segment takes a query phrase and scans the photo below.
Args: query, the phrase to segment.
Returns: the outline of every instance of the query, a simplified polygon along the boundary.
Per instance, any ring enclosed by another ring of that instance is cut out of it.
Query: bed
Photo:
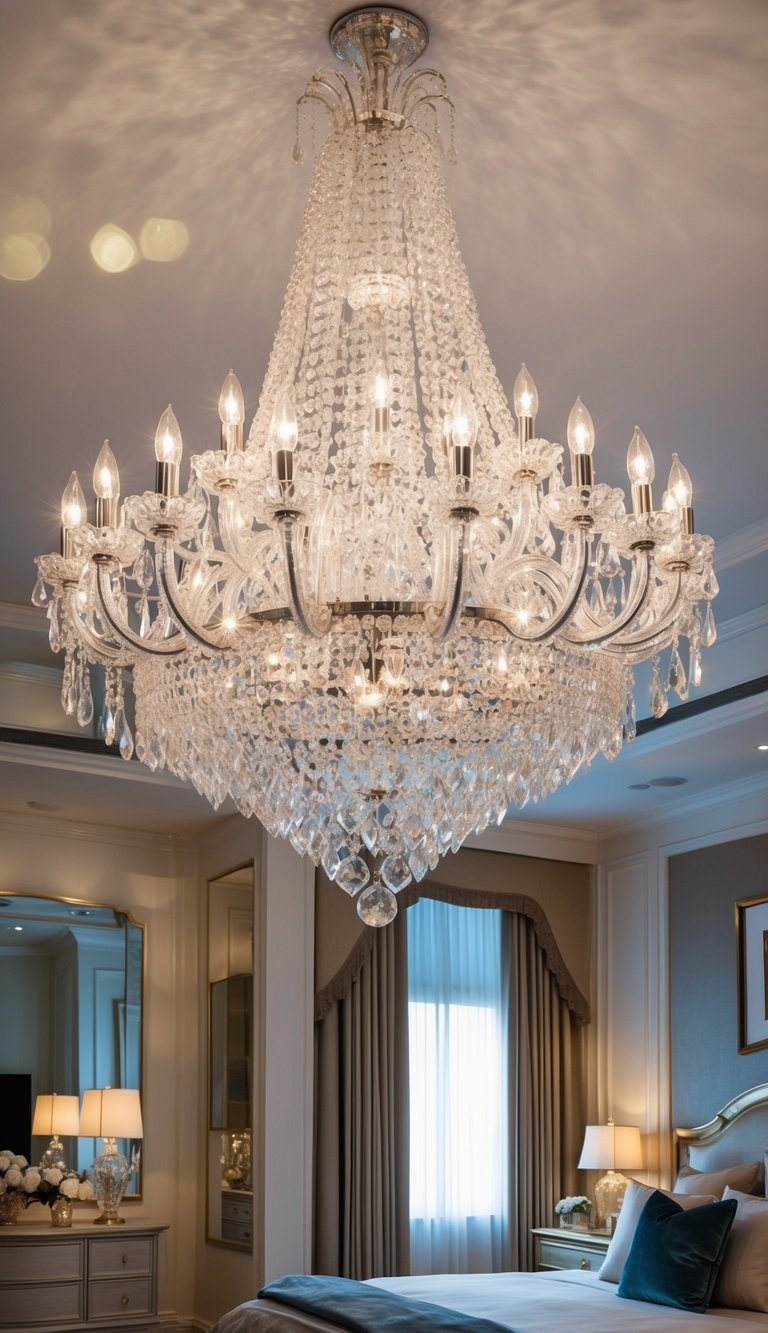
[[[575,1271],[430,1276],[374,1279],[365,1285],[455,1311],[469,1319],[486,1319],[515,1333],[573,1333],[576,1328],[602,1333],[704,1333],[747,1333],[751,1330],[768,1332],[768,1200],[753,1197],[766,1193],[763,1161],[768,1142],[768,1083],[735,1097],[708,1125],[675,1132],[681,1173],[677,1188],[696,1197],[696,1205],[684,1204],[687,1216],[698,1210],[704,1197],[719,1199],[721,1175],[730,1173],[725,1195],[738,1199],[738,1217],[754,1218],[756,1229],[749,1231],[750,1252],[744,1248],[747,1229],[742,1221],[732,1223],[715,1297],[721,1287],[730,1304],[713,1304],[702,1314],[618,1295],[617,1282],[602,1279],[596,1273]],[[213,1333],[335,1333],[342,1325],[264,1297],[243,1304],[216,1323]],[[760,1164],[753,1180],[751,1164]],[[642,1190],[649,1187],[636,1186],[638,1200]],[[736,1194],[729,1181],[736,1180]],[[741,1307],[756,1304],[763,1309]]]

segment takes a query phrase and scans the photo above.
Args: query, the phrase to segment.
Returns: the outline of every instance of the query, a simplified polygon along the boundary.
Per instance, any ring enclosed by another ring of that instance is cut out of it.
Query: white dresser
[[[158,1234],[166,1229],[164,1225],[128,1224],[114,1228],[95,1226],[91,1218],[60,1230],[47,1223],[22,1224],[0,1229],[0,1328],[7,1333],[30,1333],[35,1330],[58,1333],[81,1329],[98,1329],[105,1333],[129,1329],[136,1333],[148,1333],[156,1328]]]

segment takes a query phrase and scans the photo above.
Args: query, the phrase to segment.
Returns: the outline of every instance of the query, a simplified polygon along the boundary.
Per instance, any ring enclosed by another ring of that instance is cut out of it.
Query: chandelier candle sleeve
[[[246,435],[243,393],[232,370],[221,388],[217,446],[192,457],[189,484],[180,490],[181,431],[170,406],[158,424],[156,488],[124,499],[120,523],[110,523],[120,483],[109,480],[93,527],[74,473],[62,507],[62,555],[40,555],[34,601],[48,612],[52,647],[65,653],[65,705],[80,717],[90,717],[89,668],[104,667],[108,733],[127,760],[135,752],[122,697],[128,670],[136,698],[135,755],[153,770],[166,767],[218,806],[226,799],[319,865],[357,904],[362,920],[384,925],[397,911],[397,894],[475,833],[555,791],[600,755],[613,759],[636,732],[633,667],[653,661],[652,710],[700,679],[701,649],[714,642],[712,539],[694,531],[689,478],[675,463],[664,504],[653,509],[653,461],[645,436],[636,431],[628,460],[632,497],[595,479],[593,417],[578,398],[567,422],[567,448],[538,434],[539,393],[525,364],[516,377],[510,407],[493,366],[461,255],[446,194],[439,127],[448,130],[453,110],[442,73],[413,65],[428,45],[425,24],[400,10],[366,9],[342,17],[330,33],[336,67],[313,76],[298,104],[327,112],[330,131],[316,161],[300,238],[256,412]],[[96,493],[111,469],[99,458]],[[681,670],[687,640],[691,670]]]

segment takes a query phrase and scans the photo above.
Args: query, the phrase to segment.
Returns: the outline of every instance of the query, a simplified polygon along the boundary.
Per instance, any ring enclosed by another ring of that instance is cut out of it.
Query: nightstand
[[[610,1242],[610,1234],[601,1231],[543,1227],[532,1229],[535,1248],[535,1266],[538,1271],[573,1269],[597,1272],[601,1266]]]

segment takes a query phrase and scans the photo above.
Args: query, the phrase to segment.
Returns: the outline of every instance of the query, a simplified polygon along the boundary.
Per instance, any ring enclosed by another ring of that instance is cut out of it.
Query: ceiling
[[[431,29],[427,61],[445,73],[456,108],[457,164],[447,176],[463,253],[495,364],[508,392],[524,359],[540,389],[540,433],[562,441],[569,408],[579,393],[595,418],[597,479],[624,486],[626,449],[636,421],[651,441],[662,478],[675,450],[692,473],[697,527],[717,538],[721,592],[714,609],[726,633],[704,660],[704,695],[768,673],[768,469],[765,444],[766,230],[768,7],[759,0],[478,0],[423,0],[416,9]],[[154,430],[161,410],[172,400],[189,454],[216,446],[218,389],[231,364],[243,383],[250,420],[264,375],[310,182],[312,130],[306,124],[304,166],[293,163],[294,103],[314,69],[331,61],[326,34],[340,7],[324,0],[100,0],[3,0],[0,62],[0,268],[9,232],[45,231],[51,259],[33,281],[0,280],[5,337],[0,377],[3,555],[0,618],[0,659],[49,664],[43,615],[29,609],[34,555],[57,547],[60,494],[72,468],[88,479],[102,439],[110,437],[126,494],[152,486]],[[737,784],[768,784],[768,755],[754,748],[768,733],[764,693],[641,738],[611,766],[602,761],[525,818],[604,829]],[[29,799],[62,806],[47,817],[188,834],[213,822],[213,813],[194,793],[130,764],[118,780],[117,763],[6,743],[0,745],[0,812],[26,811]],[[98,269],[88,250],[93,234],[109,222],[137,238],[147,218],[183,221],[190,244],[175,262],[142,261],[118,275]],[[670,774],[688,779],[685,788],[631,790],[631,784]],[[646,684],[641,684],[637,713],[648,714]]]

